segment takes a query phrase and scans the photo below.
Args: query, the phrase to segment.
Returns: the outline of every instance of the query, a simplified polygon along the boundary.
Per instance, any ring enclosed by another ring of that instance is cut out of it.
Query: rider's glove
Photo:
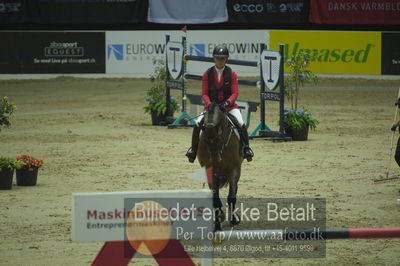
[[[231,105],[232,104],[228,101],[226,101],[223,103],[223,107],[226,108],[230,107]]]

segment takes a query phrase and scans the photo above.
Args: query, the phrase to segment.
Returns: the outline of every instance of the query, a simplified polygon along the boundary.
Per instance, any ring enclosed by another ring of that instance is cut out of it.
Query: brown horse
[[[241,165],[244,157],[240,151],[241,148],[240,141],[234,132],[228,120],[228,114],[224,108],[215,103],[210,103],[208,110],[205,114],[203,124],[201,127],[202,131],[199,142],[198,152],[197,154],[200,165],[207,168],[212,167],[213,177],[213,184],[210,185],[213,190],[213,203],[215,210],[216,219],[215,226],[215,230],[221,230],[221,225],[224,215],[222,211],[222,203],[219,194],[219,189],[229,183],[229,194],[227,200],[229,208],[229,215],[231,226],[236,225],[240,222],[239,218],[231,214],[235,208],[238,183],[241,173]]]

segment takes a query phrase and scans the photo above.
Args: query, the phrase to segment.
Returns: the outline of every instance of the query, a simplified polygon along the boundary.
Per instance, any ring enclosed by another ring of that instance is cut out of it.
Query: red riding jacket
[[[238,96],[238,83],[237,74],[233,71],[226,65],[224,71],[219,81],[218,79],[218,75],[216,70],[214,66],[204,73],[202,77],[202,97],[205,104],[204,108],[207,109],[209,104],[211,103],[213,98],[211,94],[216,95],[217,100],[220,105],[225,101],[229,101],[232,105],[225,110],[229,111],[238,107],[235,101]],[[214,80],[214,85],[212,89],[209,85],[210,81],[209,73],[212,75],[211,80]],[[225,78],[229,77],[229,72],[232,80],[225,82]],[[230,82],[230,92],[228,88],[224,88],[224,83],[226,87]],[[218,90],[216,92],[211,90],[214,89]],[[229,95],[224,95],[227,93]]]

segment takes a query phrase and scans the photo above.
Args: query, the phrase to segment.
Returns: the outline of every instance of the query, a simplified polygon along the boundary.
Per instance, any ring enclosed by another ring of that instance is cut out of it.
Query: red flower
[[[26,154],[25,154],[17,157],[17,160],[22,162],[25,164],[21,167],[31,171],[40,167],[43,165],[43,160],[41,160]]]

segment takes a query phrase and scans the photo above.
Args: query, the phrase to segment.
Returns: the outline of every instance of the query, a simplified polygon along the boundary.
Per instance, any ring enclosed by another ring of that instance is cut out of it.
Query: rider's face
[[[214,58],[215,66],[218,68],[223,68],[225,66],[227,59],[227,57],[215,56]]]

